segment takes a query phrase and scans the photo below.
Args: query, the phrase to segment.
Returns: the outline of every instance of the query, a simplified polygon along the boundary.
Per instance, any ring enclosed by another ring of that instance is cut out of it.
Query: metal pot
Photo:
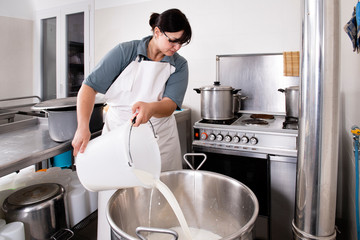
[[[238,239],[245,240],[252,239],[252,232],[259,209],[258,202],[253,192],[243,184],[232,178],[216,173],[204,171],[181,170],[179,171],[171,171],[162,173],[160,178],[162,182],[166,184],[173,193],[180,205],[189,226],[210,231],[223,237],[222,239]],[[171,227],[179,226],[179,223],[167,201],[157,189],[149,189],[141,187],[133,187],[135,188],[120,189],[111,197],[108,203],[106,212],[108,221],[112,230],[112,240],[137,240],[136,233],[139,226],[150,232],[155,231],[170,234],[169,232]]]
[[[298,118],[299,108],[299,86],[293,86],[283,89],[278,89],[278,91],[285,93],[285,97],[286,103],[285,101],[286,109],[286,116],[289,117]]]
[[[201,94],[201,118],[209,120],[225,120],[234,118],[233,95],[237,93],[241,89],[235,89],[229,86],[221,86],[219,82],[214,82],[214,85],[210,86],[206,86],[201,88],[197,88],[193,89],[198,93]]]
[[[42,184],[38,184],[26,187],[15,192],[5,199],[3,206],[3,210],[5,214],[5,218],[7,222],[19,221],[24,223],[26,240],[30,239],[45,240],[50,239],[51,236],[62,228],[66,228],[67,226],[66,220],[65,197],[65,190],[61,185],[53,183],[44,183]]]
[[[48,115],[49,132],[51,139],[57,142],[64,142],[72,139],[76,131],[77,127],[76,101],[76,97],[72,97],[68,98],[64,98],[56,99],[45,101],[35,105],[32,109],[41,110],[47,113]],[[96,100],[93,111],[91,117],[89,126],[91,132],[95,132],[101,130],[103,126],[103,111],[104,103],[100,100]]]

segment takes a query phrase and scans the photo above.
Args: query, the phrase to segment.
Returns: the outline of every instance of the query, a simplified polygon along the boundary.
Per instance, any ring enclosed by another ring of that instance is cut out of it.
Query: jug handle
[[[136,116],[132,119],[132,123],[130,127],[129,134],[129,139],[128,143],[129,151],[129,159],[128,164],[131,168],[133,163],[133,162],[130,150],[130,143],[131,133],[133,126],[134,123],[135,125],[136,119],[137,116]],[[148,123],[149,122],[153,131],[154,137],[156,140],[157,136],[155,132],[155,130],[153,126],[153,125],[149,119]]]
[[[174,240],[177,240],[178,238],[178,233],[176,231],[168,229],[157,228],[143,227],[142,228],[141,226],[136,228],[136,233],[138,237],[142,240],[148,240],[143,236],[142,236],[140,232],[152,232],[165,234],[169,234],[173,236],[174,238]]]
[[[202,153],[188,153],[184,154],[183,158],[188,165],[192,170],[197,170],[201,169],[200,168],[205,162],[207,158],[206,154]],[[187,156],[203,156],[204,158],[197,168],[195,169],[194,168],[194,166],[190,164],[190,163],[187,158]]]

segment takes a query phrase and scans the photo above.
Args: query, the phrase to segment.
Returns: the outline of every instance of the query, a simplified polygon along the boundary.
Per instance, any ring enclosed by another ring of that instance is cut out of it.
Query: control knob
[[[232,138],[231,136],[227,135],[225,137],[225,142],[231,142]]]
[[[209,140],[214,141],[216,138],[217,137],[213,134],[210,134],[209,136]]]
[[[240,138],[238,136],[234,136],[233,138],[233,142],[236,143],[240,142]]]
[[[247,136],[243,136],[241,139],[241,142],[245,144],[249,142],[249,138]]]
[[[208,136],[206,132],[202,132],[204,133],[201,133],[201,140],[205,140],[209,137]]]
[[[252,145],[256,145],[258,143],[258,139],[256,137],[252,137],[250,138],[250,142]]]
[[[219,134],[218,134],[216,139],[219,141],[222,141],[224,139],[223,135]]]

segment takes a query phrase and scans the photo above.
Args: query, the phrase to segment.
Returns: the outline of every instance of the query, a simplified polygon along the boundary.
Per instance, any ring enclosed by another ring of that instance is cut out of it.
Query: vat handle
[[[198,170],[199,170],[202,165],[203,165],[207,158],[206,154],[202,153],[188,153],[184,154],[183,158],[188,165],[192,170]],[[195,169],[194,168],[194,166],[190,164],[190,163],[187,158],[187,156],[203,156],[204,158],[197,168]]]
[[[169,234],[173,236],[174,238],[174,240],[177,240],[178,238],[178,233],[176,231],[168,229],[157,228],[145,227],[141,227],[141,226],[136,228],[136,233],[138,237],[142,240],[148,240],[143,236],[142,236],[140,232],[151,232],[165,234]]]

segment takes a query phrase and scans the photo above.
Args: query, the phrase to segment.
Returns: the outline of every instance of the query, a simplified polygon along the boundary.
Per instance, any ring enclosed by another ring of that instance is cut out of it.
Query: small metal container
[[[28,186],[13,193],[8,197],[5,200],[3,204],[3,210],[5,214],[6,222],[10,222],[19,221],[24,223],[26,239],[47,240],[51,238],[51,236],[61,229],[67,227],[65,203],[65,190],[61,185],[54,183],[45,183]]]
[[[284,89],[278,89],[278,91],[285,93],[286,117],[298,118],[299,114],[299,86],[292,86]]]

